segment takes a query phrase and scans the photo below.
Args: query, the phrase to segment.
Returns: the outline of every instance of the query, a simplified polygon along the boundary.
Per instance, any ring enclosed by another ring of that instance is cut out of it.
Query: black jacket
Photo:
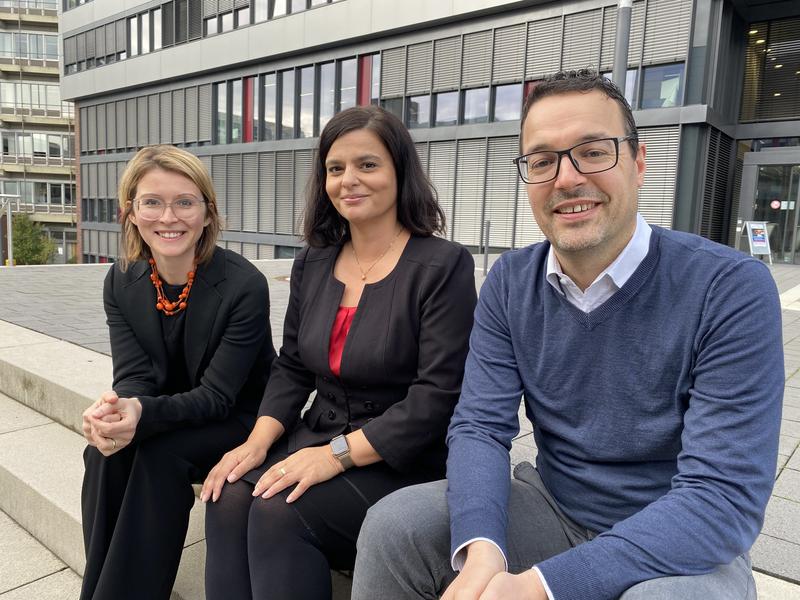
[[[187,309],[184,335],[185,365],[193,388],[182,393],[161,395],[167,376],[167,357],[162,335],[160,313],[155,309],[156,293],[149,276],[151,271],[146,261],[133,262],[125,273],[116,265],[110,268],[104,284],[104,303],[110,335],[114,379],[113,388],[120,397],[138,397],[143,408],[137,436],[144,430],[151,432],[224,419],[233,413],[247,425],[252,425],[275,354],[270,331],[268,286],[264,275],[248,261],[234,252],[217,248],[208,264],[198,266]]]
[[[304,249],[295,260],[291,276],[291,290],[284,328],[283,347],[275,364],[258,414],[272,416],[283,424],[289,437],[289,451],[327,442],[337,435],[360,428],[383,459],[396,470],[423,472],[433,477],[443,477],[446,457],[445,433],[459,395],[475,304],[474,262],[468,251],[460,245],[436,237],[411,237],[393,271],[381,281],[365,286],[346,341],[339,379],[331,373],[328,358],[331,330],[345,287],[332,275],[341,246]],[[300,420],[300,413],[311,392],[317,389],[315,400]]]

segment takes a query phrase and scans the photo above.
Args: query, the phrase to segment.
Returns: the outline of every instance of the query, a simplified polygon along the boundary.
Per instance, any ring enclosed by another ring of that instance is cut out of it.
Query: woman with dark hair
[[[401,487],[442,477],[445,472],[445,431],[459,394],[476,296],[473,259],[464,247],[432,235],[444,231],[444,218],[433,189],[420,164],[408,131],[396,117],[377,107],[353,107],[334,116],[322,132],[309,190],[304,229],[307,245],[294,261],[282,347],[263,397],[256,426],[245,443],[227,453],[206,479],[200,496],[207,504],[206,592],[208,600],[331,598],[330,568],[353,569],[356,539],[367,509],[386,494]],[[313,402],[301,417],[302,409],[315,390]]]
[[[192,153],[170,146],[142,148],[127,165],[119,186],[122,233],[122,259],[108,270],[103,295],[110,336],[114,380],[112,388],[83,413],[83,432],[89,445],[84,453],[85,471],[82,494],[82,510],[86,560],[81,600],[168,599],[177,572],[194,497],[191,483],[201,481],[228,448],[245,440],[252,427],[274,354],[269,324],[269,296],[265,277],[247,260],[216,245],[221,225],[212,182],[202,163]]]

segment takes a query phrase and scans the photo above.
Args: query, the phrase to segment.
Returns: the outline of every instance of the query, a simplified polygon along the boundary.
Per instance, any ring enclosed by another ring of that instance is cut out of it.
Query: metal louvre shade
[[[305,205],[305,193],[308,180],[312,170],[312,164],[313,154],[312,150],[297,150],[294,154],[294,196],[293,233],[300,233],[302,228],[300,221]]]
[[[276,191],[275,182],[275,154],[272,152],[259,153],[258,159],[259,163],[259,216],[258,231],[264,233],[276,233],[275,218],[275,195]]]
[[[463,43],[462,73],[461,82],[463,87],[487,86],[491,79],[491,64],[493,32],[489,30],[466,34]]]
[[[217,0],[203,0],[203,17],[209,17],[216,16],[218,11],[217,10]]]
[[[137,131],[136,108],[136,99],[128,99],[126,102],[126,122],[127,142],[127,146],[134,149],[137,145]]]
[[[211,141],[212,135],[212,103],[211,99],[212,89],[212,84],[205,84],[198,87],[198,111],[199,123],[198,134],[199,140],[204,142]]]
[[[159,115],[159,119],[160,143],[167,144],[172,142],[172,96],[171,92],[162,92],[160,95],[160,103],[161,109]]]
[[[67,65],[74,64],[77,60],[77,36],[73,36],[64,39],[63,42],[64,64]]]
[[[198,138],[198,92],[197,87],[189,87],[185,89],[185,143],[192,143],[196,142]]]
[[[106,123],[105,125],[107,137],[107,149],[116,149],[117,147],[118,132],[116,126],[117,121],[116,110],[116,103],[110,101],[106,106]]]
[[[149,144],[157,144],[160,142],[159,135],[159,98],[158,94],[153,94],[148,97],[148,132]]]
[[[526,29],[524,24],[496,29],[494,33],[494,45],[492,75],[492,82],[497,83],[504,83],[521,80],[524,75],[524,56],[526,40]]]
[[[258,155],[254,153],[247,153],[242,156],[242,173],[243,177],[242,198],[242,231],[256,232],[258,228],[258,205],[259,201],[258,188]]]
[[[458,88],[461,69],[461,37],[457,36],[434,41],[434,60],[433,83],[433,91],[446,91]]]
[[[478,246],[480,242],[482,215],[483,194],[485,179],[486,157],[486,138],[459,140],[457,148],[457,159],[455,189],[455,201],[452,228],[452,236],[455,241],[468,246]]]
[[[403,96],[405,87],[406,47],[399,47],[382,51],[381,56],[381,98],[387,98]]]
[[[490,246],[513,248],[514,216],[516,205],[517,182],[518,178],[510,159],[518,154],[518,136],[489,137],[486,168],[485,205],[484,221],[490,221]]]
[[[561,16],[528,23],[527,51],[525,74],[526,79],[540,79],[559,70],[561,54],[563,21]]]
[[[600,37],[602,32],[601,11],[599,9],[566,15],[564,21],[564,36],[562,56],[562,69],[598,68],[600,55]]]
[[[291,177],[293,166],[293,157],[291,151],[281,151],[276,153],[275,179],[276,183],[275,206],[275,233],[289,234],[293,234],[293,178]]]
[[[227,155],[227,192],[226,196],[227,212],[227,227],[232,230],[239,231],[242,229],[242,158],[240,154]]]
[[[429,92],[431,88],[433,52],[433,46],[432,42],[425,42],[408,46],[406,83],[406,95],[415,95]]]
[[[173,90],[173,107],[172,111],[173,135],[173,143],[185,143],[185,117],[184,113],[185,93],[183,89]]]
[[[96,105],[97,141],[97,146],[98,150],[106,150],[108,147],[106,139],[108,132],[106,125],[106,104],[103,103]]]
[[[115,103],[116,109],[116,125],[117,143],[116,148],[121,149],[127,147],[127,118],[126,101],[119,101]]]
[[[677,175],[678,153],[680,132],[679,125],[662,127],[642,128],[638,130],[640,142],[647,146],[647,170],[644,180],[644,184],[639,191],[639,211],[648,223],[668,228],[672,228]]]
[[[148,136],[148,122],[147,118],[148,112],[147,101],[147,97],[139,97],[137,100],[137,131],[138,135],[137,137],[138,145],[143,146],[149,143]]]
[[[729,195],[728,190],[730,183],[730,167],[733,154],[733,139],[727,136],[715,128],[710,127],[708,131],[708,139],[705,176],[703,182],[703,199],[699,235],[720,243],[727,243],[727,199]]]
[[[87,136],[88,128],[88,109],[86,107],[79,109],[80,127],[80,148],[81,152],[88,152],[88,134]]]
[[[213,156],[211,159],[211,174],[217,196],[217,204],[218,210],[224,221],[227,229],[228,225],[227,181],[226,156]]]
[[[447,227],[446,237],[452,240],[452,222],[453,214],[456,147],[455,141],[440,141],[429,143],[429,176],[437,191],[440,205],[445,215]]]
[[[684,61],[686,58],[693,0],[649,0],[647,7],[643,60],[643,65]]]
[[[423,171],[427,173],[428,169],[428,144],[425,142],[419,142],[415,144],[415,149],[419,158]]]

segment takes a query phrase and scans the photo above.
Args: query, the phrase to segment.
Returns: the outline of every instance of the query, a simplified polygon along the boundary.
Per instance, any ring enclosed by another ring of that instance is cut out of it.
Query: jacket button
[[[372,401],[368,400],[364,402],[364,407],[366,411],[371,412],[374,410],[374,405]]]
[[[336,416],[336,411],[332,409],[331,408],[328,412],[328,416],[329,420],[335,420]]]
[[[327,396],[329,400],[334,401],[336,400],[336,395],[332,392],[328,392]]]
[[[325,376],[322,377],[323,382],[328,383],[330,381],[329,377]]]

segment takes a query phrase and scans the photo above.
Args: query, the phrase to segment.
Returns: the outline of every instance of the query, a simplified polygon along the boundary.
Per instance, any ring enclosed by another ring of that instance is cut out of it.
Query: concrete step
[[[111,386],[112,368],[110,357],[0,320],[0,510],[4,511],[79,575],[83,574],[85,561],[81,528],[80,493],[83,471],[82,453],[86,445],[80,429],[82,411]],[[180,566],[172,596],[177,600],[201,600],[205,597],[203,574],[205,559],[204,524],[204,504],[197,500],[192,511]],[[346,600],[350,594],[350,579],[332,571],[335,600]]]

